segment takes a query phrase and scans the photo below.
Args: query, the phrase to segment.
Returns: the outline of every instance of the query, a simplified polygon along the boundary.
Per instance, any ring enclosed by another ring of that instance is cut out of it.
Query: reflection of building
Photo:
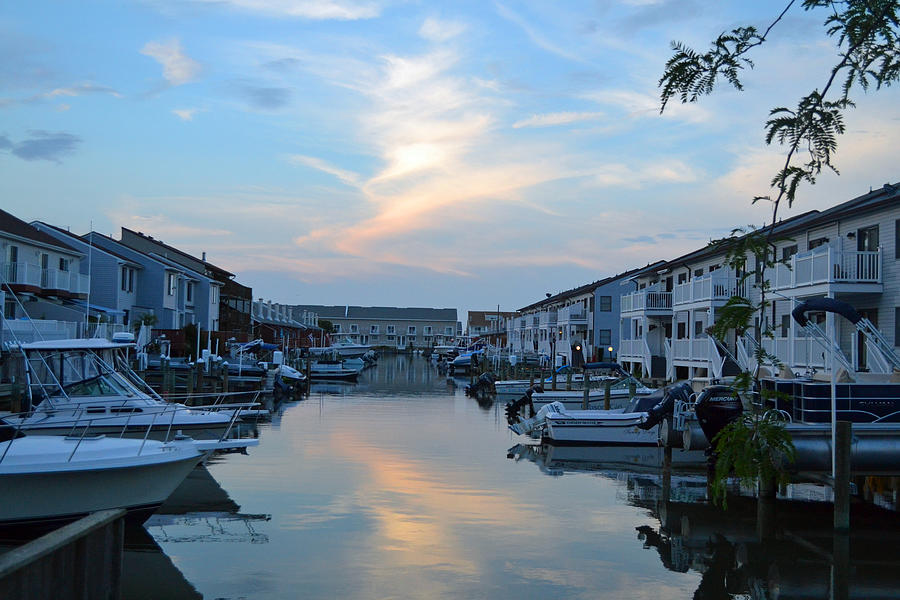
[[[401,349],[412,348],[428,348],[449,343],[457,336],[457,310],[453,308],[436,309],[430,308],[368,307],[354,306],[294,305],[292,309],[292,318],[297,321],[299,314],[304,312],[317,314],[319,320],[329,321],[334,327],[333,340],[348,338],[353,342],[375,346]]]

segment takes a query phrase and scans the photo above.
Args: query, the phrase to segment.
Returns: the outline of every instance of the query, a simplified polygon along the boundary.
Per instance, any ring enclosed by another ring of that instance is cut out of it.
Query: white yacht
[[[344,337],[331,345],[326,347],[313,347],[308,349],[311,355],[325,355],[335,353],[340,357],[345,358],[351,358],[362,357],[373,348],[369,345],[356,343],[348,338]]]
[[[91,434],[137,435],[142,436],[149,430],[153,438],[171,439],[178,431],[196,438],[219,438],[228,432],[240,409],[250,407],[252,403],[218,405],[206,408],[192,408],[183,404],[166,402],[129,368],[126,353],[134,344],[112,342],[102,339],[71,339],[20,344],[18,348],[24,355],[28,397],[34,409],[28,414],[8,416],[2,420],[17,430],[32,434],[65,435],[87,428]]]
[[[5,439],[0,444],[0,525],[38,524],[68,521],[98,510],[123,508],[129,511],[129,516],[143,522],[180,484],[196,465],[214,450],[256,446],[259,440],[213,440],[197,441],[181,435],[168,442],[102,436],[70,436],[18,435],[8,426],[1,426],[0,433]]]

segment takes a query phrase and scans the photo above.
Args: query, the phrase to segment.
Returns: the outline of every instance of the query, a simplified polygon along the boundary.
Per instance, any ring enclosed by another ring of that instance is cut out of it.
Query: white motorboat
[[[194,408],[182,404],[166,402],[130,369],[125,353],[133,344],[110,342],[104,339],[72,339],[22,344],[18,346],[25,359],[27,391],[33,410],[28,414],[5,417],[3,421],[17,430],[45,435],[63,435],[87,428],[91,434],[137,435],[143,436],[149,429],[153,438],[169,438],[179,431],[197,438],[219,438],[230,429],[237,411],[251,407],[255,403],[219,404],[210,407]]]
[[[331,346],[321,347],[313,347],[308,349],[310,354],[316,356],[326,355],[334,353],[343,358],[349,358],[362,357],[373,348],[369,345],[356,343],[346,337],[334,342]]]
[[[345,367],[343,361],[339,360],[320,360],[314,361],[310,364],[308,373],[311,380],[336,380],[355,381],[358,377],[360,373],[359,369]]]
[[[197,441],[181,435],[169,442],[100,436],[55,436],[29,435],[0,441],[0,525],[35,524],[69,521],[98,510],[123,508],[129,511],[129,516],[143,522],[208,454],[216,449],[244,448],[258,444],[258,440],[213,440]],[[7,439],[14,432],[6,425],[1,431]]]
[[[510,423],[510,429],[517,434],[539,434],[543,442],[550,444],[631,445],[645,445],[654,446],[658,444],[658,421],[655,417],[649,424],[649,411],[659,414],[661,405],[674,403],[674,397],[686,393],[690,386],[679,385],[645,396],[635,396],[624,408],[617,410],[579,410],[567,409],[562,403],[556,402],[545,405],[530,418],[524,419],[516,417],[514,411],[510,411],[510,418],[517,421]]]

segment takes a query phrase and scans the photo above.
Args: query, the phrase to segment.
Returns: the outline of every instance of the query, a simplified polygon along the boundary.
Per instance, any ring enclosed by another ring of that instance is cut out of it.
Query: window
[[[167,294],[170,296],[174,296],[177,291],[177,276],[173,273],[169,273],[167,280]]]
[[[408,326],[408,334],[411,335],[415,335],[416,333],[416,326]]]
[[[865,228],[862,228],[857,231],[857,251],[868,251],[873,252],[878,250],[879,244],[879,227],[877,225]]]
[[[703,320],[696,320],[694,330],[695,338],[703,337],[704,333]]]
[[[379,335],[373,335],[369,338],[371,342],[375,342],[379,341]]]
[[[69,270],[69,263],[70,263],[69,259],[64,258],[60,258],[59,261],[59,271],[66,272],[70,271]]]
[[[798,252],[798,244],[794,244],[789,246],[782,248],[782,260],[787,261]]]
[[[123,325],[127,326],[129,323],[129,311],[130,310],[126,309],[122,312],[124,312],[123,317]]]
[[[702,268],[695,270],[693,274],[695,278],[696,277],[701,277],[704,273],[704,269]]]
[[[453,328],[451,327],[446,327],[444,331],[445,331],[445,335],[453,335]]]
[[[373,334],[379,334],[379,325],[371,325],[370,328],[370,333]]]
[[[677,330],[676,339],[685,339],[687,334],[687,324],[684,322],[677,322]]]
[[[386,333],[390,335],[396,333],[395,330],[395,326],[393,325],[387,325],[386,328]]]
[[[779,337],[785,338],[789,336],[790,326],[790,322],[791,316],[788,314],[782,315],[781,320],[781,336]]]
[[[408,342],[411,343],[415,343],[416,341],[416,336],[412,335],[410,336],[408,336]]]
[[[895,223],[895,241],[894,239],[895,247],[895,258],[900,260],[900,220],[896,220]]]
[[[4,318],[9,319],[15,319],[15,313],[16,303],[14,298],[10,296],[6,296],[5,298],[3,310],[4,310]]]
[[[683,272],[678,274],[677,281],[678,284],[682,284],[686,282],[687,280],[688,273],[687,272]]]
[[[121,270],[121,291],[127,291],[127,284],[128,278],[127,276],[128,268],[122,265]]]
[[[186,286],[186,302],[191,303],[193,303],[193,293],[194,283],[192,282],[188,282]]]
[[[611,330],[607,329],[602,329],[598,331],[597,343],[600,347],[605,348],[611,345]]]
[[[341,333],[341,324],[333,324],[333,332],[336,333]]]
[[[387,335],[387,341],[392,342],[395,340],[395,336],[393,335]]]
[[[357,324],[351,324],[350,327],[350,332],[353,333],[358,333],[359,329]]]
[[[210,305],[216,305],[219,303],[219,299],[220,291],[219,286],[214,286],[210,286]]]
[[[809,250],[812,250],[818,247],[825,245],[830,240],[826,237],[819,237],[809,241],[808,246]],[[900,223],[900,221],[897,222]]]
[[[432,334],[432,326],[424,326],[424,335],[429,336]]]
[[[600,312],[612,312],[612,296],[599,296],[599,308]]]
[[[714,264],[709,267],[709,273],[711,273],[719,269],[720,267],[720,265],[718,264]]]

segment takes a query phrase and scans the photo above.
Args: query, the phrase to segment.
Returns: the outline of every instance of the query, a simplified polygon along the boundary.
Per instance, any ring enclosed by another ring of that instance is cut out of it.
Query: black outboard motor
[[[542,386],[534,386],[527,391],[524,395],[517,400],[508,402],[505,409],[508,422],[511,426],[519,421],[519,413],[525,406],[529,406],[530,410],[529,417],[533,417],[536,412],[533,405],[532,396],[535,391],[543,392]]]
[[[492,373],[484,373],[472,384],[470,384],[465,387],[465,393],[469,396],[474,396],[483,393],[492,393],[495,391],[494,384],[495,378]]]
[[[711,446],[716,435],[727,425],[740,417],[743,411],[743,405],[741,399],[735,390],[729,386],[719,385],[713,385],[705,388],[699,395],[695,407],[695,412],[702,430]]]
[[[638,425],[639,428],[648,430],[657,425],[665,418],[673,415],[676,400],[681,400],[685,401],[689,400],[693,390],[689,383],[683,382],[664,389],[662,400],[647,411],[647,417],[644,422]]]

